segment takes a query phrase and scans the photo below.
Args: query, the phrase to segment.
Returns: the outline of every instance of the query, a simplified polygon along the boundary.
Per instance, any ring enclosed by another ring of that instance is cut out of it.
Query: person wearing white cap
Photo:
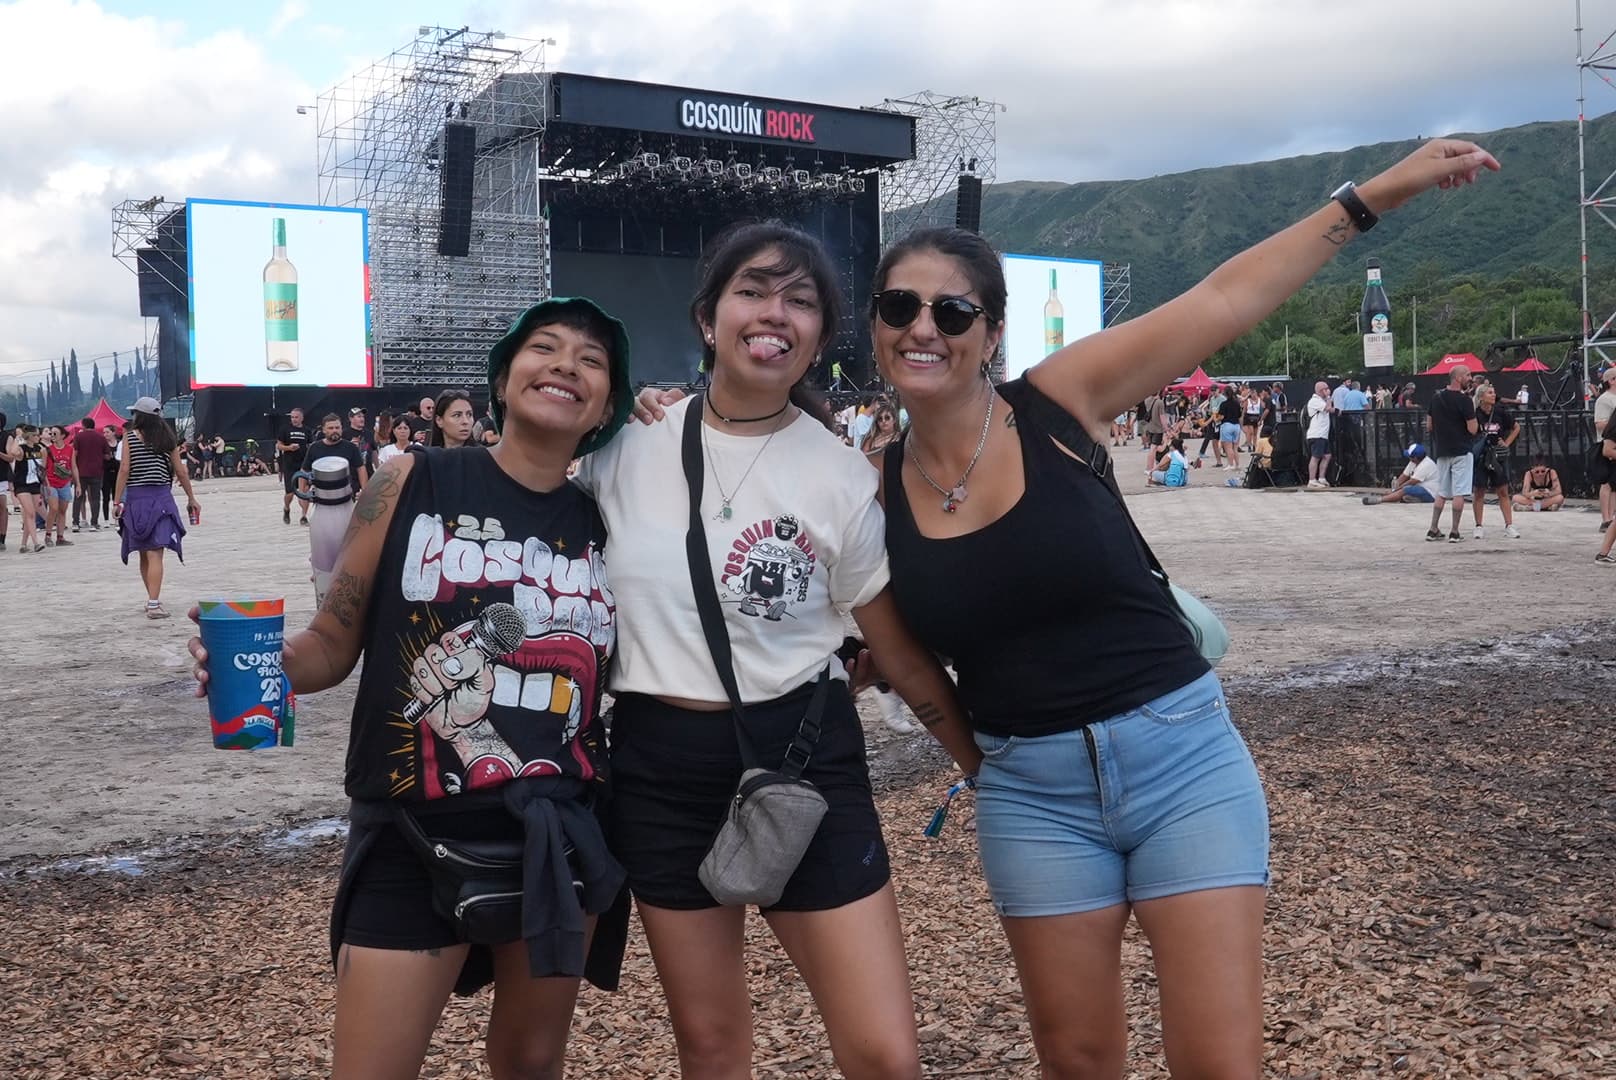
[[[1396,480],[1391,490],[1382,495],[1366,495],[1361,499],[1364,505],[1410,501],[1433,503],[1436,496],[1427,488],[1437,479],[1438,471],[1435,461],[1428,457],[1424,445],[1414,442],[1403,452],[1409,462]]]
[[[125,432],[122,457],[117,475],[114,508],[121,540],[121,557],[126,565],[131,552],[138,552],[141,577],[147,591],[146,616],[150,619],[165,619],[170,616],[160,601],[164,549],[172,549],[183,562],[181,540],[187,532],[170,489],[176,477],[185,491],[193,518],[201,511],[175,437],[161,417],[161,404],[153,397],[142,397],[131,406],[132,420]]]

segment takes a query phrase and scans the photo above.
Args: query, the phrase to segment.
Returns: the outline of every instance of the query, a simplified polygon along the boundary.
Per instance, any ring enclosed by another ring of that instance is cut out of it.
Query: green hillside
[[[1413,140],[1357,148],[1346,151],[1133,180],[1073,184],[1012,183],[989,186],[983,198],[983,232],[1002,250],[1132,263],[1135,303],[1150,307],[1187,288],[1227,257],[1317,208],[1343,179],[1367,179],[1419,146]],[[1574,123],[1536,123],[1471,137],[1494,152],[1506,168],[1472,189],[1432,193],[1390,216],[1319,280],[1358,280],[1363,257],[1379,256],[1394,281],[1400,268],[1429,263],[1442,272],[1477,272],[1500,275],[1529,264],[1575,269],[1577,261],[1577,154]],[[1616,165],[1616,113],[1589,124],[1590,174]]]

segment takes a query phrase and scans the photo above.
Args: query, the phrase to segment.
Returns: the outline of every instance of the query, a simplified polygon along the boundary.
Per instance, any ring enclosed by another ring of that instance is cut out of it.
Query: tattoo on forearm
[[[1343,246],[1351,236],[1351,223],[1341,222],[1330,226],[1321,238],[1337,247]]]
[[[929,729],[942,722],[945,718],[943,711],[937,706],[929,702],[922,702],[911,706],[912,711],[923,726]]]
[[[362,616],[364,611],[367,591],[364,581],[356,575],[343,571],[337,577],[326,594],[321,610],[332,616],[346,629],[352,629]]]

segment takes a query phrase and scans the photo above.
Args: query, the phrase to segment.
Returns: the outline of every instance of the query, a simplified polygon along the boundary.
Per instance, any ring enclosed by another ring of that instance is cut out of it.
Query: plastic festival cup
[[[232,597],[204,599],[199,602],[200,637],[208,655],[208,707],[215,749],[259,749],[292,744],[295,716],[295,700],[283,669],[281,655],[284,626],[283,598]]]

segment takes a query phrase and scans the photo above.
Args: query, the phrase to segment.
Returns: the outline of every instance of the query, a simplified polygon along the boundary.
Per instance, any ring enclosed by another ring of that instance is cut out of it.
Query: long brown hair
[[[172,431],[162,418],[153,414],[137,411],[132,415],[131,425],[140,436],[143,443],[152,451],[160,455],[167,455],[177,448],[178,443]]]

